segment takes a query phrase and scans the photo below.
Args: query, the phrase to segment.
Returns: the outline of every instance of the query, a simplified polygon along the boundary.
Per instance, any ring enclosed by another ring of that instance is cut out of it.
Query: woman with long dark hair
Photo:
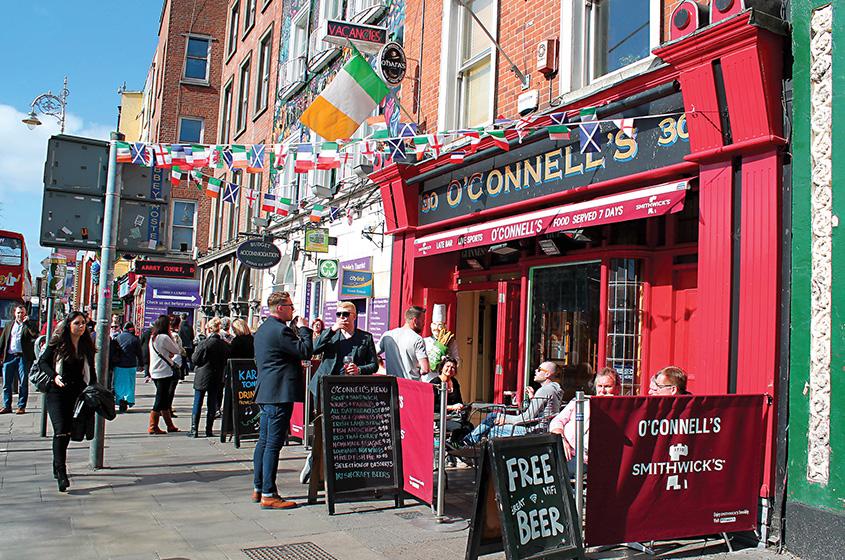
[[[39,359],[40,368],[52,376],[53,381],[45,395],[45,407],[49,415],[53,428],[53,473],[58,483],[59,492],[65,492],[70,485],[66,469],[67,449],[70,441],[71,425],[75,403],[86,386],[96,382],[95,359],[96,348],[92,338],[88,335],[86,315],[78,311],[72,311],[63,322],[59,324],[57,330]]]
[[[171,335],[170,328],[170,318],[166,315],[160,315],[152,327],[149,345],[150,365],[150,374],[156,386],[156,393],[150,419],[149,434],[161,434],[166,433],[158,427],[158,422],[160,418],[164,419],[168,432],[176,432],[180,430],[172,423],[171,412],[172,403],[178,378],[174,374],[172,365],[180,366],[181,362],[176,356],[181,357],[181,349]]]

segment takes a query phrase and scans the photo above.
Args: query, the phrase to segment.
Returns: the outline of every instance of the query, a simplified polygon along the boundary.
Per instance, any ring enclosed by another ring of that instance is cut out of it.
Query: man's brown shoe
[[[297,507],[297,504],[294,502],[285,500],[280,497],[264,497],[262,496],[260,500],[260,505],[261,509],[289,509]]]
[[[24,414],[25,412],[25,408],[21,407],[16,410],[16,414]]]
[[[0,414],[7,414],[12,412],[13,411],[9,408],[5,407],[4,408],[0,408]]]
[[[259,491],[254,491],[252,497],[253,504],[254,503],[260,503],[260,502],[262,498],[262,493]],[[272,498],[279,498],[278,494],[274,494]]]

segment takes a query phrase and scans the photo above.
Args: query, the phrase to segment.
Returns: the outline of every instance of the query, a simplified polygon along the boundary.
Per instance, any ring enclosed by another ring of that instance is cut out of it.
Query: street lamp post
[[[61,127],[61,133],[64,134],[65,126],[65,118],[66,100],[69,93],[67,87],[67,79],[65,76],[63,89],[57,95],[53,95],[49,89],[46,94],[42,94],[35,98],[31,105],[31,110],[28,116],[21,121],[28,126],[31,131],[43,123],[37,118],[36,109],[45,115],[56,117]]]

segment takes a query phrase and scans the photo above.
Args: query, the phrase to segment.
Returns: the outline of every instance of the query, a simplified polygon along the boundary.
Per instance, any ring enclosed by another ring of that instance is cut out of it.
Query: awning
[[[681,210],[690,180],[683,180],[626,192],[614,195],[538,211],[425,236],[415,240],[415,257],[427,256],[469,248],[489,245],[544,234],[663,215]]]

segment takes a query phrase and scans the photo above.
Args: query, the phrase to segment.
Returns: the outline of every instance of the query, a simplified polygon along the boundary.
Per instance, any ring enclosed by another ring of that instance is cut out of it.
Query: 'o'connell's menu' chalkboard
[[[326,499],[330,515],[334,512],[334,503],[337,499],[337,494],[353,492],[369,489],[378,489],[384,494],[394,494],[398,502],[401,491],[401,459],[397,385],[394,376],[348,376],[322,376],[322,398],[324,461],[326,480]]]
[[[564,559],[585,559],[581,535],[581,523],[576,511],[561,439],[557,434],[492,439],[485,444],[478,476],[473,517],[467,546],[466,559],[476,559],[479,555],[505,550],[507,560],[528,559],[537,560],[549,558]]]
[[[221,432],[221,441],[224,441],[225,433],[229,431],[233,432],[235,446],[239,448],[240,438],[258,438],[260,423],[260,409],[254,401],[257,382],[257,369],[254,359],[230,359],[227,366],[229,380],[224,403],[224,420]]]

